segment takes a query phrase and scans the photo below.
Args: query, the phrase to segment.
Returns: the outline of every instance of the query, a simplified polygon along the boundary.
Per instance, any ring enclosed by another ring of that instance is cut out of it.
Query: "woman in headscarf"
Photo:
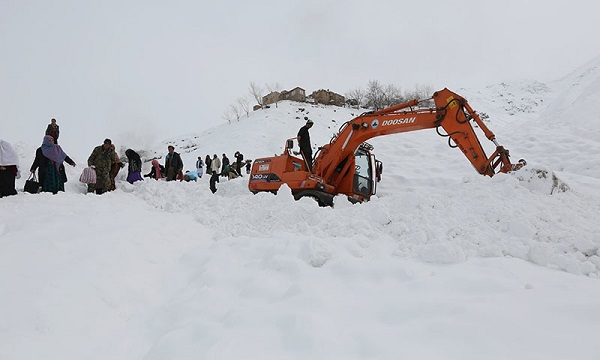
[[[43,140],[42,146],[36,150],[36,156],[30,170],[33,174],[38,167],[38,179],[42,187],[42,192],[51,192],[55,194],[59,191],[64,191],[64,184],[67,180],[63,161],[74,167],[76,164],[62,149],[59,145],[54,144],[54,140],[52,136],[46,135]]]
[[[136,181],[143,180],[141,173],[142,163],[141,159],[138,153],[131,149],[127,149],[125,153],[128,159],[128,172],[127,181],[132,184]]]
[[[0,139],[0,198],[5,196],[16,195],[17,193],[15,186],[15,179],[20,178],[19,163],[17,154],[12,145],[5,141]]]
[[[147,174],[143,176],[152,178],[156,180],[160,180],[161,178],[165,177],[165,170],[164,166],[159,163],[158,160],[154,159],[153,161],[152,159],[152,167],[150,173]]]

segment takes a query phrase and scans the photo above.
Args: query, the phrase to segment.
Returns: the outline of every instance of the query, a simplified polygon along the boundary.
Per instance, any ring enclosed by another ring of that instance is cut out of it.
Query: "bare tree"
[[[431,97],[433,92],[432,87],[428,85],[416,85],[414,89],[411,91],[406,91],[404,96],[408,99],[426,99]]]
[[[414,90],[405,92],[405,99],[412,99],[425,100],[420,105],[427,106],[433,106],[433,100],[431,99],[433,92],[432,86],[428,85],[416,85]]]
[[[414,90],[403,92],[400,87],[393,84],[389,84],[384,87],[378,80],[369,80],[366,92],[359,88],[350,91],[346,94],[347,98],[358,100],[358,106],[363,105],[369,108],[376,110],[395,105],[412,99],[425,100],[421,105],[424,106],[432,106],[433,101],[429,100],[433,93],[432,86],[428,85],[419,85],[415,86]]]
[[[403,103],[404,99],[400,88],[392,84],[388,84],[383,90],[382,94],[383,104],[384,107],[392,106],[396,104]]]
[[[351,101],[355,101],[356,103],[355,105],[357,110],[358,109],[362,106],[365,98],[365,92],[360,88],[356,88],[346,93],[346,98]]]
[[[229,109],[230,107],[230,112],[237,121],[239,122],[239,119],[242,113],[242,110],[235,104],[230,104]]]
[[[281,87],[279,83],[277,82],[269,84],[267,84],[265,85],[267,89],[267,90],[270,93],[276,92],[279,93],[281,92]],[[279,96],[274,103],[276,108],[277,106],[278,108],[278,103],[280,99]]]
[[[239,97],[237,100],[239,107],[247,116],[248,118],[249,116],[250,109],[249,105],[249,101],[247,98],[243,97]]]
[[[281,90],[281,85],[277,82],[269,84],[265,84],[267,91],[272,92],[280,92]]]
[[[230,125],[234,117],[233,112],[232,114],[231,109],[229,106],[223,113],[221,116],[221,118],[225,120],[226,120]]]
[[[420,100],[421,99],[424,99],[432,97],[434,91],[432,86],[430,85],[416,85],[416,90],[419,95]]]
[[[367,107],[372,108],[376,110],[383,108],[384,104],[384,96],[383,89],[379,81],[375,80],[370,80],[367,86],[367,89],[365,94],[365,98]]]
[[[255,100],[257,104],[261,106],[263,105],[262,100],[262,99],[264,95],[264,90],[258,85],[254,82],[250,82],[249,89],[249,93],[254,100]]]

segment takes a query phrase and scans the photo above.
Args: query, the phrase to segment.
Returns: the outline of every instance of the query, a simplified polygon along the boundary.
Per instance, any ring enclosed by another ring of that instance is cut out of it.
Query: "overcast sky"
[[[28,140],[38,144],[51,117],[57,118],[67,142],[69,132],[80,134],[80,128],[89,129],[90,148],[124,130],[141,129],[159,139],[217,124],[227,107],[239,97],[248,95],[248,84],[253,81],[260,85],[278,83],[286,90],[299,85],[309,93],[320,88],[327,88],[343,94],[352,88],[365,87],[370,79],[411,89],[417,84],[454,88],[522,79],[550,81],[561,77],[600,54],[598,6],[595,1],[500,1],[494,2],[470,0],[405,2],[399,1],[283,1],[279,0],[235,1],[55,1],[0,0],[0,136],[9,141]]]

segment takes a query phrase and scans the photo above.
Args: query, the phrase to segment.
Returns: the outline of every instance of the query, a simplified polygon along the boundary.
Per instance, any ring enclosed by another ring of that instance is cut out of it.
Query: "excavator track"
[[[304,197],[308,197],[314,199],[318,203],[320,207],[333,207],[333,195],[321,191],[315,190],[302,190],[297,192],[293,193],[294,199],[297,200]]]

